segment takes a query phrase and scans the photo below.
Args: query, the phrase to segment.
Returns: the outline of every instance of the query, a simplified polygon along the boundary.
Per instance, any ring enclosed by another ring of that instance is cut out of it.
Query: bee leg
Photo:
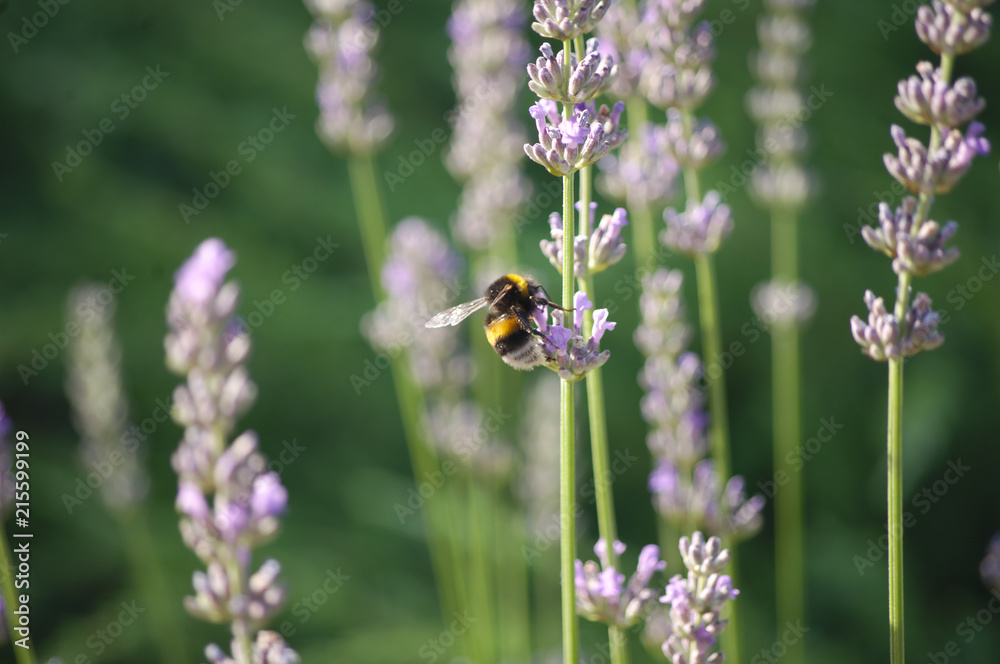
[[[539,338],[554,346],[555,344],[546,336],[537,329],[531,325],[529,321],[521,312],[515,311],[514,313],[525,330],[527,330],[530,334]]]

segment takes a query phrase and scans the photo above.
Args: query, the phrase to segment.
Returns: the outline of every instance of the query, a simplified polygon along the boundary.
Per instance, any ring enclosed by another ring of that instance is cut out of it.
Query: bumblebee
[[[539,340],[549,340],[530,323],[534,310],[546,306],[565,311],[571,311],[552,302],[539,284],[532,279],[512,273],[501,277],[489,285],[481,298],[455,306],[439,313],[424,324],[426,328],[435,328],[456,325],[473,313],[485,307],[490,307],[484,322],[486,337],[494,349],[507,364],[518,370],[530,370],[547,361]]]

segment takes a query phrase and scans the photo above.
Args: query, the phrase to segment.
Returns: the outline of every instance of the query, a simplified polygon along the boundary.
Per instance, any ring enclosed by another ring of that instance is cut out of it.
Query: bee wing
[[[425,323],[425,327],[430,328],[436,328],[455,325],[462,321],[473,313],[490,304],[490,300],[485,297],[478,299],[455,306],[439,313]]]

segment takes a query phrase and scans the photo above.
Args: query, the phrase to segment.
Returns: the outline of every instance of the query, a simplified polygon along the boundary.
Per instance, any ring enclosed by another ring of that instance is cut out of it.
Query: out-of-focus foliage
[[[150,620],[141,618],[108,643],[102,638],[127,602],[146,600],[126,563],[127,537],[96,495],[88,497],[65,395],[66,298],[75,283],[97,280],[118,291],[117,319],[131,420],[145,438],[152,489],[139,519],[151,530],[169,581],[158,607],[171,607],[184,629],[187,661],[195,661],[206,641],[229,641],[225,629],[192,621],[180,607],[197,560],[181,543],[172,503],[177,485],[168,460],[181,432],[164,414],[176,381],[163,366],[164,309],[174,270],[204,237],[221,236],[237,253],[243,312],[254,332],[250,370],[261,391],[256,406],[240,424],[258,431],[262,448],[277,464],[291,496],[284,531],[265,551],[282,561],[291,592],[278,624],[305,661],[424,662],[418,649],[442,632],[420,519],[400,524],[393,509],[413,484],[389,373],[359,333],[359,320],[372,304],[344,161],[328,153],[314,134],[316,70],[301,47],[311,17],[300,3],[187,0],[163,3],[6,0],[0,7],[4,38],[0,85],[2,220],[0,224],[0,396],[15,428],[29,431],[32,443],[32,627],[40,656],[111,664],[151,660]],[[859,238],[859,209],[875,211],[878,197],[898,204],[880,155],[892,149],[889,124],[904,122],[892,104],[896,83],[930,54],[913,33],[910,3],[829,2],[812,12],[815,45],[808,55],[815,103],[807,124],[814,143],[808,161],[821,179],[821,192],[801,221],[802,275],[817,291],[819,308],[804,336],[803,464],[807,497],[810,663],[879,661],[887,654],[884,470],[886,368],[861,356],[847,326],[867,287],[890,299],[896,276]],[[1000,640],[994,627],[978,631],[990,598],[978,578],[978,563],[1000,522],[996,484],[1000,351],[1000,179],[996,154],[978,162],[956,191],[934,207],[935,219],[957,219],[962,257],[949,271],[920,281],[946,317],[944,347],[908,363],[905,409],[905,508],[914,518],[905,535],[907,646],[914,661],[955,641],[964,662],[996,662]],[[753,127],[743,108],[759,4],[745,0],[714,0],[704,12],[717,31],[719,86],[704,110],[717,122],[730,148],[705,181],[731,184],[735,234],[718,255],[726,356],[704,360],[728,365],[734,470],[760,490],[771,481],[769,347],[749,304],[750,286],[768,276],[768,221],[748,200],[741,171],[754,165]],[[386,192],[390,219],[422,214],[445,229],[460,191],[440,163],[454,97],[446,55],[449,3],[436,0],[393,0],[397,13],[384,12],[381,89],[396,117],[398,132],[377,159],[378,172],[401,175]],[[640,457],[615,483],[621,536],[635,550],[655,537],[636,373],[642,361],[630,338],[638,322],[638,272],[631,255],[598,279],[596,305],[609,307],[620,326],[604,340],[613,355],[605,369],[612,448]],[[744,652],[750,657],[774,644],[772,530],[741,546]],[[957,73],[974,75],[989,105],[981,118],[994,145],[1000,144],[1000,38],[959,61]],[[536,248],[549,231],[544,208],[517,235],[524,268],[553,289],[559,278]],[[555,614],[538,618],[537,649],[556,649]],[[596,525],[587,500],[582,542],[596,540]],[[969,468],[956,483],[944,481],[949,461]],[[312,258],[319,243],[339,245],[325,261]],[[594,652],[600,631],[584,630],[584,652]],[[555,578],[550,597],[536,598],[539,611],[555,610]],[[541,184],[551,178],[531,163],[527,172]],[[690,272],[689,261],[678,258],[671,265]]]

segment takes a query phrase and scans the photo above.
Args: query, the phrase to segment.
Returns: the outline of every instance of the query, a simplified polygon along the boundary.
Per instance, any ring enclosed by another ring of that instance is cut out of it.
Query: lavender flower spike
[[[893,258],[893,270],[898,274],[905,272],[921,276],[940,270],[956,260],[960,253],[958,248],[946,248],[945,243],[959,230],[955,221],[948,221],[943,228],[933,220],[926,220],[914,236],[913,229],[914,215],[917,209],[917,200],[908,196],[893,213],[885,202],[879,205],[880,228],[862,227],[862,235],[868,246]]]
[[[238,416],[254,402],[256,390],[243,366],[250,349],[249,337],[234,330],[238,287],[223,281],[236,258],[220,239],[204,241],[177,272],[167,314],[170,330],[165,341],[168,365],[177,373],[186,375],[187,381],[175,390],[173,418],[185,428],[183,440],[171,460],[180,478],[176,506],[181,515],[180,531],[185,542],[207,566],[193,576],[194,595],[184,599],[189,613],[212,622],[231,622],[233,637],[231,659],[215,644],[205,648],[210,661],[243,664],[254,662],[298,662],[298,657],[277,634],[263,639],[257,629],[280,609],[286,593],[278,580],[280,567],[276,560],[267,560],[254,572],[251,567],[252,549],[272,537],[278,529],[278,518],[287,504],[287,492],[276,473],[266,471],[269,461],[258,451],[256,434],[246,431],[226,446]]]
[[[727,600],[735,599],[739,593],[729,576],[721,573],[729,562],[729,551],[721,548],[721,542],[716,536],[706,540],[698,530],[690,537],[682,537],[680,541],[681,556],[688,571],[686,578],[678,574],[673,577],[659,601],[669,605],[670,634],[662,646],[665,657],[676,664],[717,664],[723,661],[722,653],[713,652],[719,635],[728,623],[720,618],[721,611]]]
[[[577,591],[577,612],[586,619],[626,629],[635,625],[655,598],[653,590],[647,587],[654,573],[666,568],[666,562],[659,559],[659,548],[655,545],[646,545],[640,553],[636,571],[626,584],[624,574],[619,573],[607,558],[607,547],[604,539],[599,539],[594,549],[601,562],[600,566],[594,561],[575,560],[575,583]],[[617,540],[614,544],[614,553],[619,556],[627,547]]]

